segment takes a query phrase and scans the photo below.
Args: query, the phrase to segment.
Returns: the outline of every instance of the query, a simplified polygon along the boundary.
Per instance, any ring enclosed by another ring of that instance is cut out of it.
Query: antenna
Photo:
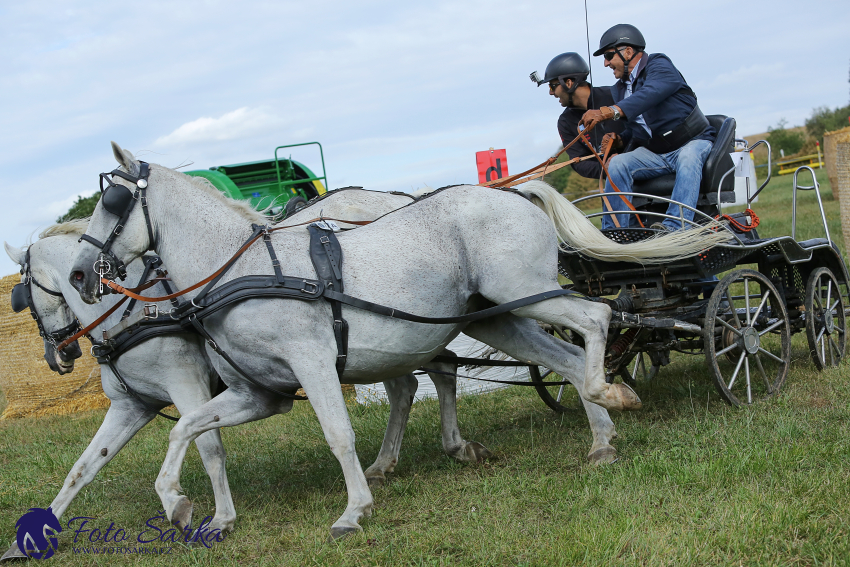
[[[591,86],[590,93],[590,106],[587,108],[594,108],[595,106],[593,98],[593,94],[592,63],[589,40],[589,30],[588,17],[587,0],[584,0],[586,27],[587,48],[588,58],[588,66],[590,73],[590,82]]]

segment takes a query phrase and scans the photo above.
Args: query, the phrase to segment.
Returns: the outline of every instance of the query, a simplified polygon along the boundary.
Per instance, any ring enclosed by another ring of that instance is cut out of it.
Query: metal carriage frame
[[[606,371],[610,382],[618,377],[633,386],[639,379],[650,380],[669,362],[672,351],[705,356],[719,394],[730,404],[741,407],[776,394],[784,383],[791,362],[790,335],[805,331],[814,365],[820,370],[838,365],[846,350],[846,321],[850,274],[838,248],[831,239],[814,171],[805,165],[794,173],[792,236],[760,239],[756,232],[739,232],[728,228],[731,244],[714,247],[695,257],[663,265],[644,266],[636,263],[599,261],[567,247],[559,252],[559,272],[572,282],[568,287],[591,297],[614,297],[614,314],[609,331]],[[816,194],[826,237],[796,241],[796,190],[812,190]],[[566,409],[561,403],[564,386],[546,386],[548,370],[533,368],[530,375],[545,403],[559,412]],[[621,242],[632,242],[653,236],[657,230],[641,228],[622,228],[605,231],[608,237]],[[679,205],[681,224],[689,224],[680,213],[688,206],[659,196],[636,193],[632,195]],[[672,216],[640,209],[632,214],[646,215],[656,221]],[[562,329],[549,329],[564,340],[581,341],[578,337]],[[806,170],[812,176],[812,186],[799,185],[797,176]],[[771,179],[769,175],[763,184],[747,198],[748,207]],[[714,219],[694,209],[696,224]],[[577,199],[574,203],[601,197],[594,195]],[[716,209],[722,213],[719,187]],[[715,277],[728,271],[720,281]]]

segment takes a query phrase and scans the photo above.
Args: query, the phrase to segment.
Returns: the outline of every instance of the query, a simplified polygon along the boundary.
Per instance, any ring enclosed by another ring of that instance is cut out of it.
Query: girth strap
[[[163,413],[159,410],[141,398],[139,394],[132,389],[125,381],[116,367],[110,357],[105,357],[97,361],[100,363],[106,362],[112,372],[126,393],[135,399],[150,411],[154,412],[158,415],[172,421],[179,421],[179,418],[174,417]]]
[[[296,395],[289,392],[284,392],[258,382],[254,379],[235,362],[226,352],[221,349],[213,338],[207,331],[197,316],[193,313],[188,319],[193,328],[206,340],[210,347],[230,365],[236,371],[253,385],[271,392],[281,397],[294,400],[306,400],[306,397]]]
[[[325,291],[332,290],[340,293],[344,291],[341,271],[343,256],[341,247],[335,234],[326,224],[317,223],[307,226],[310,235],[310,256],[319,280],[323,285]],[[333,330],[337,348],[336,370],[341,379],[347,362],[348,340],[348,324],[342,316],[342,307],[339,301],[334,300],[325,296],[331,306],[333,318]]]

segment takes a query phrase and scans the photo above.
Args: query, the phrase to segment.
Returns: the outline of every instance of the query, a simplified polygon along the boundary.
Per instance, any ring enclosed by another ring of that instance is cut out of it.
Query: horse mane
[[[189,178],[191,183],[229,208],[239,214],[246,220],[254,224],[268,224],[269,220],[265,213],[267,209],[273,207],[274,203],[261,210],[256,209],[251,205],[250,201],[236,200],[226,195],[218,189],[207,179],[202,177],[185,176]]]
[[[80,219],[76,219],[52,225],[43,230],[37,237],[40,239],[63,235],[67,235],[80,236],[84,234],[88,227],[89,221],[89,217]]]

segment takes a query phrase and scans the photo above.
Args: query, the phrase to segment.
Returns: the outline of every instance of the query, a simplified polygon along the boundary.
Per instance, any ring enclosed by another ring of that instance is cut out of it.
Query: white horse
[[[342,269],[347,294],[416,314],[437,317],[457,316],[488,302],[500,304],[539,293],[560,290],[557,280],[557,237],[552,220],[531,203],[510,193],[470,185],[445,190],[384,217],[378,222],[340,236],[346,258]],[[309,397],[332,450],[342,467],[348,491],[347,509],[331,528],[333,538],[360,529],[359,519],[371,513],[372,497],[355,452],[354,439],[335,368],[337,350],[331,326],[331,311],[328,303],[279,299],[245,300],[207,318],[206,326],[220,347],[266,387],[257,387],[213,354],[212,361],[229,389],[202,408],[184,416],[171,432],[169,450],[156,485],[169,518],[182,498],[179,493],[179,468],[189,442],[203,431],[259,419],[288,410],[293,402],[271,393],[267,388],[291,390],[301,385]],[[346,307],[350,331],[348,364],[342,382],[369,383],[408,373],[436,355],[461,331],[516,358],[551,368],[572,381],[582,399],[610,409],[637,409],[641,404],[635,393],[624,384],[606,384],[603,360],[610,308],[603,304],[563,296],[514,310],[513,314],[571,328],[584,338],[586,353],[583,371],[577,371],[575,352],[531,323],[525,326],[520,341],[511,315],[471,324],[421,325]],[[152,247],[161,255],[177,288],[184,289],[215,271],[247,239],[254,216],[216,191],[166,167],[151,166],[146,199],[151,227],[137,207],[112,245],[115,255],[127,262]],[[315,273],[308,252],[308,236],[303,229],[275,232],[272,239],[288,275],[312,279]],[[80,248],[69,278],[85,302],[98,302],[99,277],[92,269],[101,252],[87,241]],[[243,254],[221,283],[243,275],[274,273],[265,246],[255,246]],[[118,219],[100,201],[86,234],[103,242],[112,233]],[[606,242],[597,251],[569,242],[590,254],[603,252],[636,259],[637,247]],[[134,178],[141,169],[138,161],[114,144],[115,159]],[[695,230],[683,241],[702,250],[712,244]],[[577,223],[587,222],[578,210],[563,199],[565,207]],[[664,257],[660,238],[649,253],[653,258]],[[676,241],[671,258],[687,252],[672,236],[663,242]],[[615,434],[611,423],[604,445]],[[545,193],[544,184],[532,193]]]
[[[210,400],[220,380],[209,365],[200,340],[195,333],[179,333],[141,343],[117,359],[115,365],[130,387],[143,398],[143,402],[121,387],[108,365],[101,366],[101,380],[111,405],[95,437],[69,473],[61,490],[50,505],[57,517],[61,516],[75,497],[142,427],[156,417],[154,411],[172,403],[184,414]],[[61,292],[62,296],[53,296],[31,285],[33,305],[47,333],[67,327],[76,318],[86,325],[100,316],[118,300],[114,295],[95,305],[84,304],[63,275],[68,273],[78,237],[85,232],[87,219],[55,225],[42,232],[40,240],[28,248],[30,274],[48,289]],[[385,437],[377,461],[365,472],[371,487],[382,484],[397,464],[401,443],[418,381],[410,374],[385,382],[391,411]],[[411,202],[411,197],[361,190],[335,192],[316,202],[312,208],[289,218],[287,222],[297,224],[318,214],[355,221],[367,221]],[[224,464],[225,453],[217,430],[200,436],[196,441],[203,461],[210,474],[216,501],[216,514],[208,529],[233,530],[235,511],[227,482]],[[481,443],[464,441],[457,426],[455,380],[447,375],[432,374],[440,402],[443,426],[443,447],[447,454],[462,462],[476,462],[490,455]],[[75,359],[82,355],[76,341],[60,353],[52,342],[44,339],[45,358],[51,369],[61,375],[73,371]],[[5,243],[6,254],[22,267],[28,252]],[[136,283],[142,275],[142,261],[135,261],[128,266],[128,280]],[[123,312],[123,307],[97,327],[95,334],[116,324]],[[182,525],[190,525],[192,509],[184,506],[176,521]],[[14,544],[0,559],[23,558],[24,554]],[[453,365],[431,362],[430,366],[448,373],[456,372]],[[151,371],[151,360],[169,360],[168,364]],[[167,310],[171,305],[163,302],[157,306]]]
[[[152,339],[140,344],[114,362],[115,366],[141,400],[124,390],[107,364],[101,365],[101,379],[104,392],[111,402],[104,420],[90,443],[69,472],[62,487],[50,505],[57,518],[62,515],[82,488],[89,484],[103,467],[110,462],[133,436],[156,416],[156,411],[173,403],[181,413],[190,413],[211,399],[219,379],[209,365],[201,338],[192,333],[182,333],[172,336]],[[54,297],[36,286],[31,286],[33,306],[47,332],[68,326],[76,316],[83,325],[90,324],[115,303],[117,298],[112,295],[98,305],[87,305],[80,300],[79,295],[69,284],[67,277],[79,235],[83,233],[87,223],[83,221],[54,226],[42,233],[41,238],[29,247],[30,274],[44,287],[62,294]],[[195,440],[205,468],[211,480],[215,498],[215,514],[208,528],[226,531],[232,530],[236,514],[225,470],[225,453],[218,430],[212,430],[201,435]],[[51,342],[45,340],[45,358],[54,371],[63,374],[73,371],[74,357],[60,356]],[[27,251],[5,244],[6,251],[12,260],[24,266]],[[141,277],[143,269],[141,260],[128,265],[128,277],[136,282]],[[107,328],[119,322],[123,308],[119,308],[102,325]],[[25,557],[15,543],[2,558]],[[152,368],[152,362],[162,358],[172,361],[168,366]],[[159,307],[171,307],[167,302]],[[81,354],[77,347],[76,356]]]

